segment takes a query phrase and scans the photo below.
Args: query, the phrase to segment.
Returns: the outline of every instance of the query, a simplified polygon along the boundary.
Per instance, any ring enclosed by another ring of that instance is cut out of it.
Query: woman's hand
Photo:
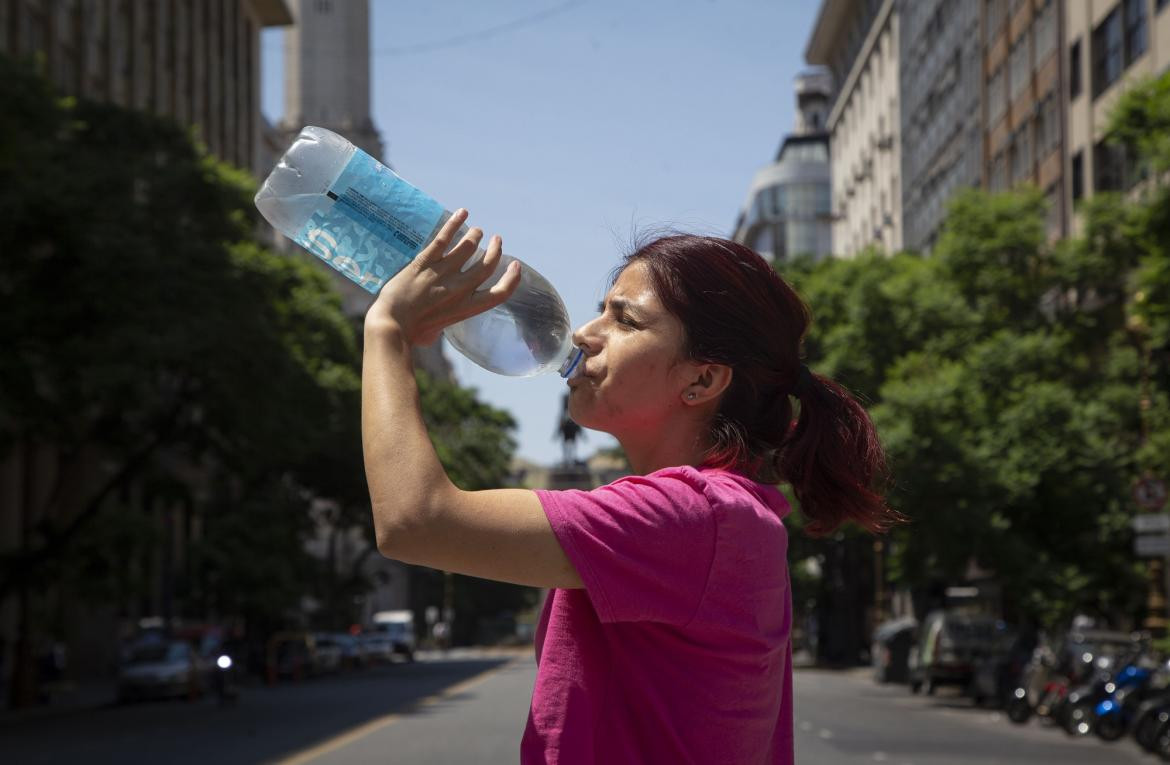
[[[502,255],[502,240],[497,235],[491,238],[483,260],[464,272],[462,268],[475,253],[483,237],[483,230],[471,228],[460,242],[448,251],[455,235],[467,217],[467,210],[459,209],[451,216],[431,242],[381,290],[365,319],[366,330],[398,330],[410,345],[430,345],[446,327],[495,307],[506,301],[520,283],[520,264],[514,261],[496,284],[487,291],[475,291],[493,273]]]

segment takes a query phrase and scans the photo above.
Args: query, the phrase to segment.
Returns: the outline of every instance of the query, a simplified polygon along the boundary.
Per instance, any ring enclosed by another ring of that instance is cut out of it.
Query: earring
[[[691,400],[695,399],[696,395],[696,394],[692,392],[687,394],[687,400]]]

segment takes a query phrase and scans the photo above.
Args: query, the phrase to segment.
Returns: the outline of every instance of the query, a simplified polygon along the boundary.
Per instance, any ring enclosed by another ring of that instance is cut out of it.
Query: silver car
[[[191,646],[183,641],[174,640],[141,644],[130,649],[128,656],[119,669],[117,685],[118,701],[126,701],[138,698],[198,697],[203,693],[202,672],[199,658]]]

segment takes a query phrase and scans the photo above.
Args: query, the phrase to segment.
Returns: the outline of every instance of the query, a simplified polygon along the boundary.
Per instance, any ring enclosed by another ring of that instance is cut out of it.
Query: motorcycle
[[[235,680],[235,662],[229,653],[221,653],[217,656],[215,664],[213,686],[218,702],[222,706],[232,705],[237,701],[239,694],[238,686]]]
[[[1023,724],[1029,721],[1034,714],[1045,718],[1050,716],[1053,710],[1067,694],[1072,673],[1071,671],[1061,672],[1055,655],[1049,646],[1042,644],[1036,647],[1031,658],[1021,674],[1021,681],[1010,694],[1005,710],[1009,720],[1017,724]]]
[[[1094,732],[1100,711],[1112,711],[1117,690],[1138,687],[1148,679],[1151,670],[1138,664],[1142,657],[1141,649],[1135,649],[1115,657],[1101,657],[1097,662],[1098,670],[1088,682],[1072,690],[1068,695],[1062,723],[1068,735],[1083,736]]]
[[[1140,709],[1145,702],[1165,694],[1167,686],[1170,682],[1170,664],[1163,663],[1155,668],[1152,658],[1144,654],[1138,658],[1136,664],[1122,671],[1122,676],[1114,680],[1111,696],[1101,701],[1094,710],[1095,714],[1094,730],[1100,739],[1107,741],[1116,741],[1126,734],[1136,723]]]

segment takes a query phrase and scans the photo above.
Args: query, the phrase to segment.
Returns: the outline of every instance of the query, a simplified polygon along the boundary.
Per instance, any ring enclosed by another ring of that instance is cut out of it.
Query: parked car
[[[342,648],[333,635],[328,633],[317,633],[311,636],[311,666],[313,674],[323,674],[336,672],[341,668],[342,660]]]
[[[388,636],[392,645],[392,653],[404,657],[406,661],[413,661],[416,644],[413,612],[409,610],[392,610],[374,613],[374,630]]]
[[[202,695],[204,688],[204,669],[195,650],[188,642],[181,640],[151,640],[131,647],[118,672],[117,697],[120,702],[143,698],[168,698],[173,697],[196,698]]]
[[[342,632],[334,633],[320,633],[316,636],[318,645],[335,647],[339,656],[339,669],[350,670],[362,667],[366,664],[366,657],[360,642],[355,636]]]
[[[871,653],[874,670],[875,683],[905,683],[909,681],[909,655],[914,642],[918,625],[916,620],[910,617],[885,622],[876,628],[873,637]]]
[[[390,637],[384,633],[379,631],[363,632],[359,638],[367,663],[371,664],[388,663],[392,661],[394,653],[394,645]]]
[[[315,663],[316,646],[312,635],[304,632],[282,632],[274,635],[269,640],[266,659],[267,670],[270,682],[285,678],[299,681],[313,674],[319,665]]]
[[[910,688],[915,694],[921,690],[930,695],[941,685],[959,685],[966,691],[971,690],[977,664],[1002,650],[1008,628],[1002,621],[986,615],[977,615],[955,610],[940,610],[929,613],[921,624],[917,645],[910,651],[909,662]]]

